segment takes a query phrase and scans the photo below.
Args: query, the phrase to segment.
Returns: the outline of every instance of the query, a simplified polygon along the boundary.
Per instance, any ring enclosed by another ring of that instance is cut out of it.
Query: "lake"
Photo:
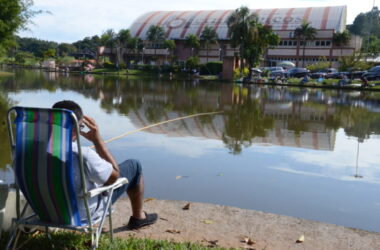
[[[41,107],[50,107],[56,102],[64,99],[73,100],[81,105],[85,113],[97,121],[104,139],[109,139],[140,128],[172,119],[191,116],[147,128],[112,141],[108,145],[115,158],[120,162],[128,158],[139,159],[143,165],[146,187],[146,196],[161,199],[205,202],[258,210],[380,232],[380,153],[380,92],[343,91],[256,85],[236,85],[227,83],[172,79],[166,77],[149,78],[133,76],[116,78],[94,75],[67,75],[29,70],[15,70],[15,76],[0,78],[0,137],[0,165],[4,174],[6,165],[11,162],[5,120],[7,109],[14,105]],[[83,140],[83,144],[90,145],[88,141]]]

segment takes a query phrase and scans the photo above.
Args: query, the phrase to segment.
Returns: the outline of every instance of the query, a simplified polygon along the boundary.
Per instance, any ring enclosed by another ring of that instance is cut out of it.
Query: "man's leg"
[[[141,164],[136,160],[127,160],[119,165],[120,172],[120,176],[128,179],[129,183],[115,190],[112,199],[113,204],[126,191],[130,199],[132,210],[132,216],[129,221],[128,226],[132,229],[136,229],[140,227],[152,224],[157,220],[157,214],[146,214],[143,210],[144,186],[144,180],[143,180]]]

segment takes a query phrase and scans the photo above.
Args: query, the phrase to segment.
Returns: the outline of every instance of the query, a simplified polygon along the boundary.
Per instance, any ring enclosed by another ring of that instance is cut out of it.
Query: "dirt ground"
[[[113,216],[113,225],[115,236],[124,238],[131,237],[172,240],[178,242],[197,242],[205,245],[240,248],[273,250],[296,249],[346,250],[353,249],[380,249],[380,234],[371,232],[308,220],[250,210],[218,205],[199,203],[191,203],[188,210],[183,209],[189,202],[147,199],[144,204],[144,209],[148,212],[157,212],[160,218],[156,224],[147,227],[136,231],[128,231],[125,227],[131,213],[130,205],[128,199],[122,199],[115,204]],[[304,241],[296,243],[303,235]]]

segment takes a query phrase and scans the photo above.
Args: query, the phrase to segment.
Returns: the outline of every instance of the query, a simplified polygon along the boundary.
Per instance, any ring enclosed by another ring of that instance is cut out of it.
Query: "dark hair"
[[[78,104],[73,101],[68,100],[65,100],[58,102],[53,105],[52,108],[60,108],[67,109],[73,111],[76,116],[76,117],[78,121],[83,118],[83,113],[81,108]]]

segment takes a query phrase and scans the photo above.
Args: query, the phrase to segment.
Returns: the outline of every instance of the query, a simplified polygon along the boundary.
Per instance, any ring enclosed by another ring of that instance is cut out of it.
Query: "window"
[[[326,41],[321,41],[321,46],[326,46]]]
[[[320,41],[316,41],[315,44],[316,46],[320,46]]]
[[[326,46],[331,46],[331,41],[326,41]]]
[[[284,46],[288,46],[288,41],[284,41],[283,44]]]

